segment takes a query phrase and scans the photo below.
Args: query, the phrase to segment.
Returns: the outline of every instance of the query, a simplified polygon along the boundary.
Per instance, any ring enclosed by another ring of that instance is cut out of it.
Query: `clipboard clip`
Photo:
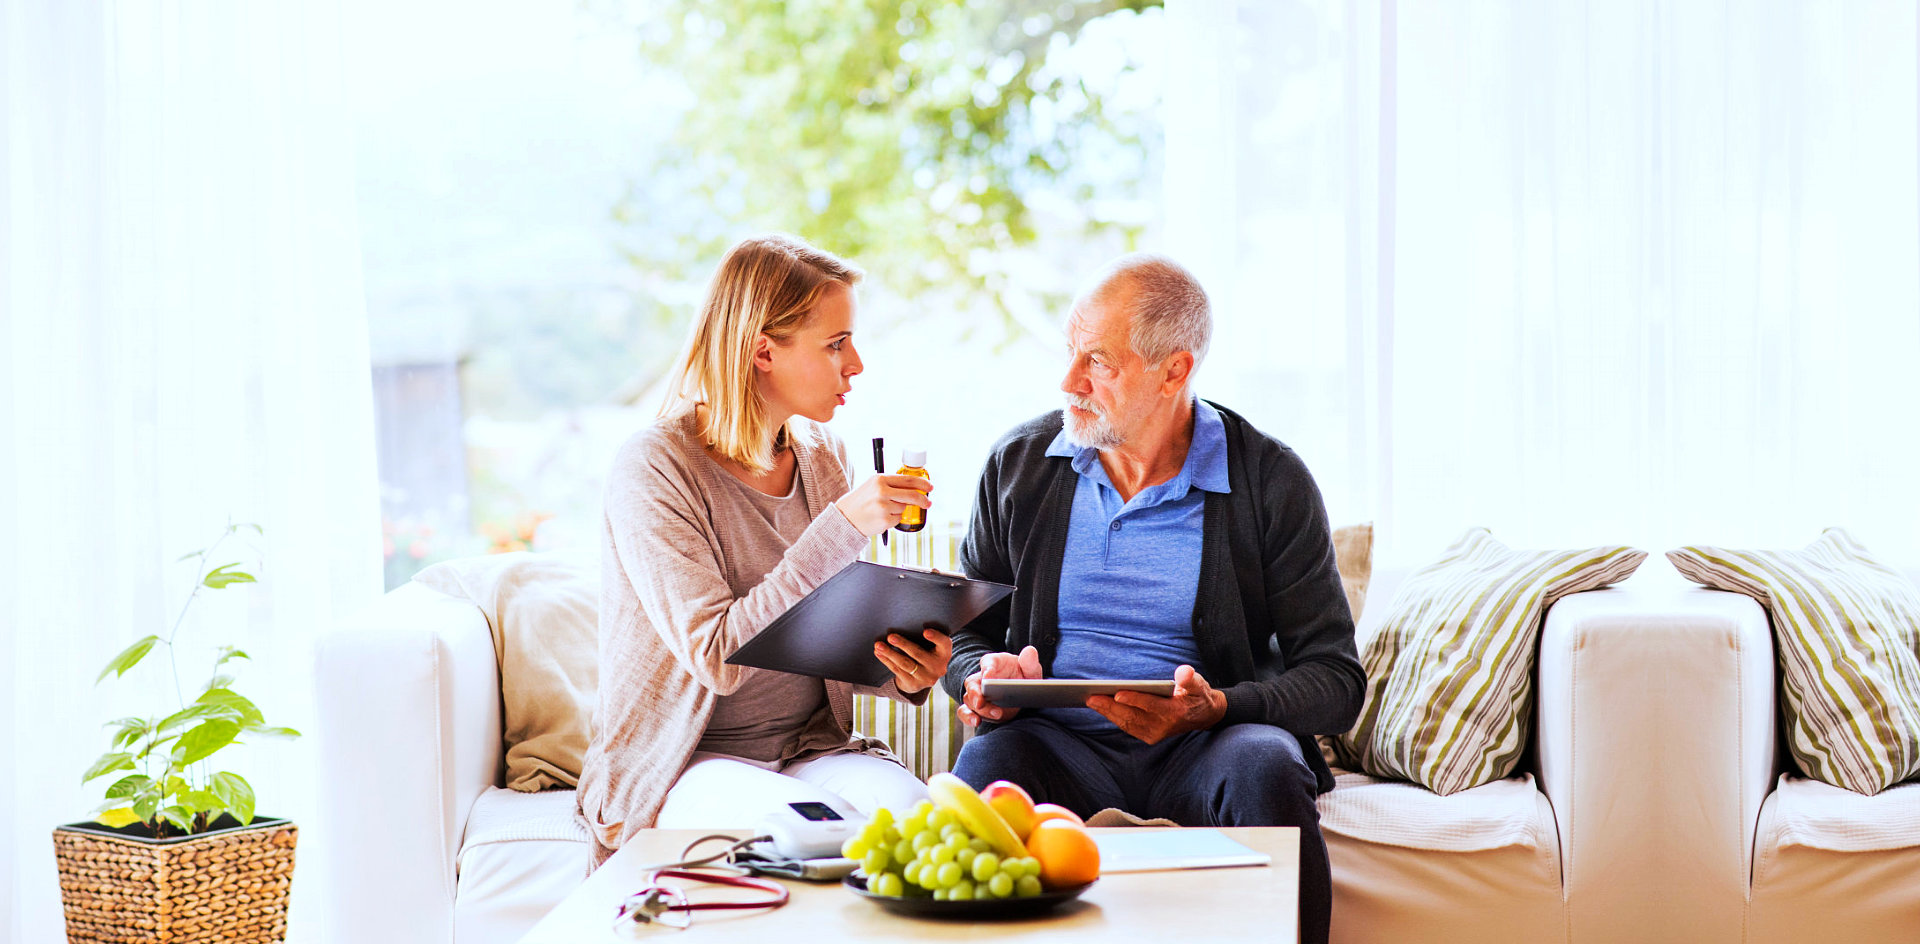
[[[934,567],[920,567],[908,565],[889,564],[893,569],[943,577],[959,577],[964,575],[951,572],[943,571]],[[962,587],[962,583],[949,583],[950,587]],[[906,579],[907,574],[895,574],[900,579]]]
[[[908,568],[902,567],[901,570],[911,570],[917,573],[940,577],[957,577],[961,575],[944,572],[937,569]],[[946,587],[950,589],[960,588],[965,585],[964,580],[951,580],[946,582]],[[908,573],[899,573],[895,575],[897,579],[904,580],[908,579]]]

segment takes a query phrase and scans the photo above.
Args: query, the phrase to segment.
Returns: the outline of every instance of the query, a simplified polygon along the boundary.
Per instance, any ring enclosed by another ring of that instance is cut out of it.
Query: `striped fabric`
[[[1340,766],[1387,778],[1411,781],[1444,796],[1510,776],[1529,739],[1538,632],[1547,608],[1564,595],[1599,588],[1627,578],[1647,555],[1624,545],[1575,550],[1526,551],[1509,549],[1481,528],[1468,531],[1435,562],[1411,575],[1393,599],[1386,622],[1368,643],[1362,660],[1369,679],[1361,716],[1354,729],[1334,740]]]
[[[1668,552],[1669,561],[1685,576],[1708,587],[1752,596],[1769,614],[1775,637],[1789,747],[1807,776],[1867,796],[1893,785],[1920,776],[1920,593],[1910,580],[1878,561],[1841,529],[1830,529],[1801,551],[1742,551],[1692,545]]]
[[[883,739],[909,770],[924,780],[936,773],[950,771],[966,738],[973,732],[958,720],[953,701],[937,683],[926,704],[919,707],[875,696],[856,695],[854,706],[854,726],[857,733]],[[917,534],[890,533],[889,543],[883,547],[876,537],[861,559],[897,566],[933,567],[953,572],[961,533],[959,523],[950,523],[943,527],[931,525]]]

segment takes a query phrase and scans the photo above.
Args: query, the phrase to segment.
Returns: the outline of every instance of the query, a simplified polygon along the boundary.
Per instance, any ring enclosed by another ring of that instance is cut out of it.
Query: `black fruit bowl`
[[[893,913],[913,917],[961,920],[999,920],[1031,917],[1043,914],[1079,897],[1092,886],[1092,882],[1069,888],[1043,892],[1037,896],[1025,898],[979,899],[954,901],[936,900],[929,897],[911,897],[899,898],[876,895],[868,891],[865,874],[856,872],[843,879],[843,884],[856,894]]]

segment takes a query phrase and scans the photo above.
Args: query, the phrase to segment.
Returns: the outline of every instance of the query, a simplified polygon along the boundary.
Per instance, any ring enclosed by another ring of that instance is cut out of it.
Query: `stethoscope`
[[[697,872],[679,869],[669,869],[652,873],[650,885],[631,895],[621,903],[615,922],[616,929],[626,926],[657,925],[682,929],[689,926],[693,912],[707,910],[753,910],[779,907],[789,901],[789,891],[777,882],[737,875]],[[661,879],[677,879],[713,885],[752,889],[768,893],[768,897],[758,899],[699,902],[690,901],[683,889],[657,884]]]

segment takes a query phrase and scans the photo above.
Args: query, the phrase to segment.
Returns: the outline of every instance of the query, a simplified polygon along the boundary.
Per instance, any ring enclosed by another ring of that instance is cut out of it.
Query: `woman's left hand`
[[[874,652],[877,658],[893,672],[898,690],[904,694],[913,694],[929,688],[943,677],[951,656],[952,642],[948,634],[929,627],[919,634],[932,645],[932,649],[924,649],[901,632],[890,633],[885,639],[874,644]]]

